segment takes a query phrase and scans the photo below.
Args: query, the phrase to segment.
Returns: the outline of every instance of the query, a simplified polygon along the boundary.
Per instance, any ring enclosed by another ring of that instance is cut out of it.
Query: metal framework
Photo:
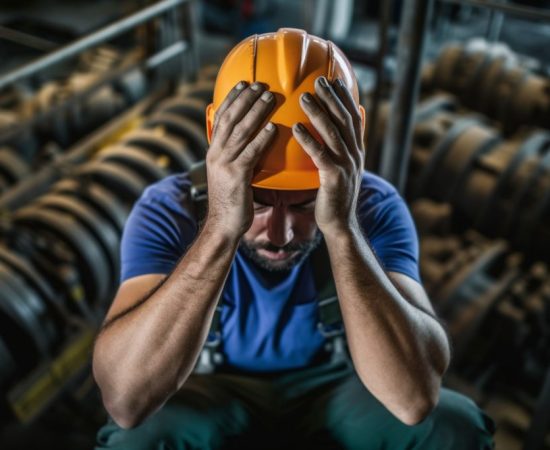
[[[403,194],[409,161],[414,111],[420,80],[420,72],[423,48],[432,0],[409,0],[404,3],[399,34],[397,73],[391,104],[380,169],[380,174],[394,184]],[[510,15],[531,20],[550,22],[550,11],[538,8],[528,7],[499,2],[492,0],[436,0],[442,3],[480,7],[490,9],[491,15],[488,38],[496,40],[500,32],[504,15]],[[525,450],[539,450],[543,448],[550,426],[550,369],[548,370],[524,444]],[[381,89],[382,83],[377,79],[377,89]],[[385,56],[381,54],[379,64]]]
[[[101,29],[77,40],[32,62],[15,69],[0,77],[0,89],[37,73],[51,66],[77,55],[81,52],[105,42],[126,32],[145,22],[146,22],[176,7],[185,3],[190,3],[190,0],[163,0],[120,20],[116,21]]]
[[[397,60],[397,73],[390,108],[389,118],[381,157],[380,174],[396,186],[399,192],[403,193],[405,188],[408,164],[410,154],[414,109],[420,85],[420,72],[427,25],[432,8],[433,0],[411,0],[404,2],[399,33]]]
[[[396,87],[391,101],[389,118],[379,169],[380,174],[396,185],[400,192],[404,192],[410,152],[412,119],[414,112],[414,106],[419,88],[421,63],[423,48],[431,5],[432,1],[438,1],[444,4],[452,4],[481,7],[489,9],[492,13],[492,18],[488,33],[488,38],[493,40],[497,39],[502,25],[503,15],[510,15],[527,19],[550,22],[550,11],[538,8],[514,5],[493,0],[411,0],[404,3],[399,34],[399,42],[397,54],[397,74],[395,82]],[[377,92],[381,89],[383,84],[377,79]],[[377,109],[379,102],[375,102],[372,109]],[[384,56],[380,55],[378,60],[383,61]],[[371,113],[377,116],[377,110]],[[375,92],[375,97],[381,94]],[[376,125],[371,122],[372,127]]]
[[[133,60],[122,66],[109,71],[97,82],[58,105],[54,105],[45,113],[33,115],[12,130],[4,130],[0,135],[0,141],[58,113],[91,94],[105,84],[110,83],[137,68],[141,68],[160,81],[148,95],[119,116],[105,124],[68,149],[62,156],[13,188],[0,196],[0,213],[5,214],[19,208],[43,192],[75,165],[84,161],[110,136],[122,129],[136,117],[143,115],[161,98],[170,93],[171,81],[176,81],[182,70],[182,63],[175,58],[184,54],[189,56],[189,65],[195,73],[197,69],[193,22],[191,16],[191,0],[163,0],[109,25],[72,43],[7,73],[0,77],[0,89],[31,77],[52,66],[75,56],[85,50],[103,43],[153,19],[160,19],[162,25],[156,29],[152,26],[147,31],[147,51],[139,61]],[[24,422],[31,421],[43,412],[49,403],[67,392],[73,384],[89,367],[89,349],[93,342],[94,330],[100,318],[93,317],[90,323],[82,323],[67,340],[65,350],[52,361],[32,371],[7,393],[7,398],[16,416]],[[41,396],[35,396],[37,383],[48,388]],[[60,372],[52,369],[55,364],[64,370]],[[23,39],[27,36],[9,35],[13,38]],[[180,14],[182,5],[188,9]]]

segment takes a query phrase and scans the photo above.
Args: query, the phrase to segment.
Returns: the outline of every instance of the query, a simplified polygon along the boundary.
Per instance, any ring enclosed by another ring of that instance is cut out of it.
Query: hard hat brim
[[[307,190],[318,189],[320,185],[318,171],[305,170],[301,171],[282,171],[273,173],[265,170],[261,170],[254,175],[252,182],[252,186],[265,189],[284,190]]]

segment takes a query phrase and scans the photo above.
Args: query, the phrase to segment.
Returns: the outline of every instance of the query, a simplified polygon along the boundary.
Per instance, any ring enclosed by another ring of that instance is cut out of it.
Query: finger
[[[333,84],[335,92],[339,97],[342,103],[350,114],[352,120],[355,133],[356,142],[361,149],[363,148],[363,139],[362,132],[363,126],[362,121],[362,117],[358,107],[351,93],[344,84],[341,79],[336,79],[335,83]]]
[[[320,170],[326,170],[335,165],[325,145],[322,144],[316,140],[303,124],[297,122],[292,128],[293,135],[304,150],[312,159],[316,167]]]
[[[225,143],[233,131],[233,128],[251,108],[254,103],[263,92],[266,89],[259,83],[252,83],[249,87],[244,89],[219,117],[219,123],[217,129],[217,135],[213,137],[221,143]]]
[[[247,86],[247,84],[245,81],[241,81],[236,84],[225,98],[221,105],[217,110],[214,117],[213,131],[213,135],[215,134],[220,115],[224,113],[224,112],[233,102]]]
[[[272,122],[268,122],[258,133],[254,138],[244,149],[238,156],[238,160],[249,167],[252,170],[270,145],[277,134],[277,127]]]
[[[315,85],[315,90],[323,107],[326,109],[334,123],[337,125],[344,140],[350,150],[353,150],[356,146],[355,132],[352,120],[351,115],[342,102],[325,77],[323,76],[317,78]]]
[[[345,149],[346,145],[340,131],[323,108],[318,103],[316,99],[309,93],[304,93],[300,98],[301,106],[326,145],[333,153],[339,156],[343,156],[347,153]]]
[[[226,143],[225,149],[226,157],[230,160],[237,158],[240,153],[253,138],[256,134],[261,126],[265,121],[275,104],[274,97],[272,93],[268,91],[264,91],[260,97],[256,100],[248,112],[244,116],[241,121],[234,126],[230,135]]]

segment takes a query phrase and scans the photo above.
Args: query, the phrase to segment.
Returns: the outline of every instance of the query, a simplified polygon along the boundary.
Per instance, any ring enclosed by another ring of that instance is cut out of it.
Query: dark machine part
[[[55,114],[40,122],[37,128],[37,132],[41,142],[54,141],[64,148],[117,114],[125,108],[133,104],[146,93],[145,75],[139,71],[134,70],[115,80],[112,84],[108,84],[96,90],[81,100],[73,102],[71,107],[61,109]],[[115,65],[115,60],[102,70],[87,67],[88,71],[75,72],[64,80],[47,82],[38,92],[33,101],[35,115],[45,114],[51,108],[62,104],[72,97],[78,96],[98,82],[106,71],[112,70]]]
[[[133,104],[145,96],[148,87],[145,73],[139,68],[123,72],[111,82],[106,82],[98,88],[92,88],[97,84],[102,82],[103,77],[107,77],[129,65],[138,57],[135,51],[122,55],[120,51],[106,46],[102,46],[83,53],[75,64],[64,69],[71,73],[63,77],[47,81],[33,94],[19,100],[24,103],[15,107],[14,111],[19,111],[13,125],[5,121],[0,121],[0,142],[14,147],[27,163],[32,166],[40,163],[42,152],[38,149],[53,141],[63,149]],[[30,123],[26,127],[20,126],[27,121]],[[12,132],[14,128],[18,128],[17,134]],[[25,138],[29,134],[33,139]],[[85,95],[91,89],[90,93]]]
[[[492,240],[472,230],[457,232],[453,209],[449,203],[440,203],[420,198],[412,203],[411,209],[421,235],[421,272],[424,284],[440,316],[445,322],[453,344],[453,361],[447,378],[452,381],[458,379],[479,398],[488,398],[494,395],[510,398],[532,413],[532,422],[529,430],[525,429],[529,448],[542,448],[535,443],[542,442],[548,422],[547,409],[550,405],[548,391],[548,368],[550,341],[550,268],[545,262],[528,260],[521,254],[513,251],[505,241]]]
[[[74,218],[92,234],[96,240],[89,245],[94,245],[101,249],[107,262],[109,278],[103,280],[102,282],[110,287],[108,297],[113,294],[118,280],[119,264],[118,249],[119,251],[119,237],[116,229],[100,216],[96,214],[94,210],[83,202],[79,201],[73,197],[57,193],[52,193],[38,198],[35,202],[31,203],[30,207],[46,210],[57,211],[71,215]]]
[[[187,142],[192,152],[198,160],[204,159],[208,146],[208,144],[204,129],[194,121],[176,114],[170,113],[163,112],[154,114],[145,122],[144,127],[154,129],[159,127]]]
[[[0,287],[0,417],[28,423],[64,395],[83,387],[89,392],[93,382],[89,376],[88,387],[75,384],[85,370],[89,375],[89,358],[95,332],[116,289],[120,272],[119,249],[123,227],[133,204],[147,186],[172,173],[185,171],[205,153],[204,122],[206,102],[212,97],[214,68],[203,71],[187,97],[172,98],[154,129],[136,128],[151,112],[181,78],[181,71],[171,80],[154,78],[167,61],[177,68],[183,64],[182,53],[192,49],[192,30],[186,30],[175,43],[169,39],[149,50],[142,48],[137,52],[104,46],[88,50],[153,18],[158,26],[165,25],[164,15],[181,19],[172,9],[180,7],[190,14],[187,0],[163,0],[0,77],[0,192],[4,201],[1,206]],[[42,74],[53,65],[77,56],[77,64],[57,72],[54,78]],[[14,82],[30,88],[24,95],[6,96]],[[72,392],[67,406],[71,409],[78,394]],[[37,170],[36,180],[29,175]]]
[[[16,184],[30,173],[30,166],[19,156],[17,151],[8,147],[0,147],[0,192],[6,191],[12,186]]]
[[[202,130],[206,130],[206,118],[205,120],[207,103],[201,99],[189,97],[177,97],[171,98],[161,101],[155,110],[161,113],[166,113],[175,114],[194,120],[200,126]]]
[[[211,79],[201,79],[194,83],[182,85],[178,92],[179,95],[186,97],[196,98],[202,100],[208,104],[213,101],[213,95],[215,83],[215,80]]]
[[[548,260],[550,253],[550,242],[545,236],[550,235],[549,221],[550,211],[550,134],[545,131],[522,131],[507,139],[494,128],[488,125],[481,116],[466,116],[444,110],[439,110],[416,123],[413,135],[413,144],[406,197],[410,199],[427,198],[451,204],[465,227],[473,227],[488,236],[506,238],[514,248],[523,252],[532,259]]]
[[[521,59],[502,44],[492,44],[477,38],[464,45],[456,44],[449,45],[442,50],[433,67],[429,67],[423,79],[428,85],[424,89],[443,89],[456,95],[464,105],[473,110],[478,111],[499,122],[505,135],[510,135],[524,126],[548,128],[550,123],[550,79],[532,72],[530,68],[522,64]]]
[[[105,301],[107,295],[111,290],[109,285],[106,281],[110,279],[108,258],[101,249],[91,233],[73,216],[65,212],[53,211],[42,208],[38,209],[26,207],[14,213],[13,223],[18,233],[25,230],[33,243],[33,247],[37,253],[45,253],[49,252],[53,254],[55,250],[48,247],[57,245],[62,247],[68,255],[68,262],[72,263],[76,268],[81,280],[86,303],[93,305],[100,304]],[[38,244],[44,244],[41,249]],[[41,267],[38,261],[36,266]]]
[[[198,160],[195,155],[189,148],[187,142],[175,136],[168,134],[161,128],[152,129],[141,129],[135,130],[123,136],[121,140],[122,144],[143,149],[159,156],[165,156],[168,161],[168,167],[172,172],[183,171],[187,171]]]
[[[97,158],[102,161],[111,161],[120,163],[133,170],[146,179],[150,184],[160,180],[168,175],[168,171],[162,167],[165,160],[163,157],[155,157],[153,153],[146,152],[139,148],[114,145],[103,149]]]
[[[51,192],[60,193],[72,196],[81,200],[93,208],[116,228],[118,234],[121,235],[123,230],[124,224],[131,210],[113,194],[106,189],[101,185],[88,180],[81,181],[74,179],[64,179],[52,186]]]
[[[413,141],[417,135],[418,123],[431,123],[430,119],[436,117],[440,114],[449,113],[449,114],[457,112],[458,102],[456,98],[450,94],[441,92],[432,96],[425,98],[416,105],[414,121],[416,125],[413,134]],[[389,103],[386,102],[379,105],[377,123],[376,129],[370,130],[368,138],[369,142],[369,151],[379,154],[382,152],[384,138],[389,112]],[[411,159],[409,170],[412,170],[411,167],[415,163]],[[372,159],[379,159],[379,156],[377,156]],[[415,158],[412,153],[411,158]]]
[[[121,201],[130,205],[136,200],[147,185],[146,179],[135,172],[129,169],[123,164],[115,162],[109,162],[93,161],[80,167],[76,170],[75,177],[82,177],[86,180],[97,182],[107,189]]]
[[[0,282],[2,286],[0,293],[0,339],[5,344],[4,353],[5,360],[10,360],[15,363],[0,367],[1,374],[0,378],[9,380],[11,376],[22,375],[27,371],[37,366],[40,361],[51,357],[60,337],[54,320],[45,302],[37,291],[27,284],[23,278],[2,261],[0,265]],[[10,355],[9,359],[6,354]]]

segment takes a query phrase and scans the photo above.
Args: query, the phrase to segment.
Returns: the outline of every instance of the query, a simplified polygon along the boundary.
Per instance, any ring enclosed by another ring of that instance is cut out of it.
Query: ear
[[[206,111],[206,123],[207,139],[209,144],[210,144],[214,122],[214,116],[213,103],[212,103],[207,106]]]
[[[367,125],[366,118],[366,112],[363,106],[359,104],[359,108],[361,116],[362,128],[362,132],[361,134],[364,142],[366,139],[366,134],[367,130],[366,129]]]

